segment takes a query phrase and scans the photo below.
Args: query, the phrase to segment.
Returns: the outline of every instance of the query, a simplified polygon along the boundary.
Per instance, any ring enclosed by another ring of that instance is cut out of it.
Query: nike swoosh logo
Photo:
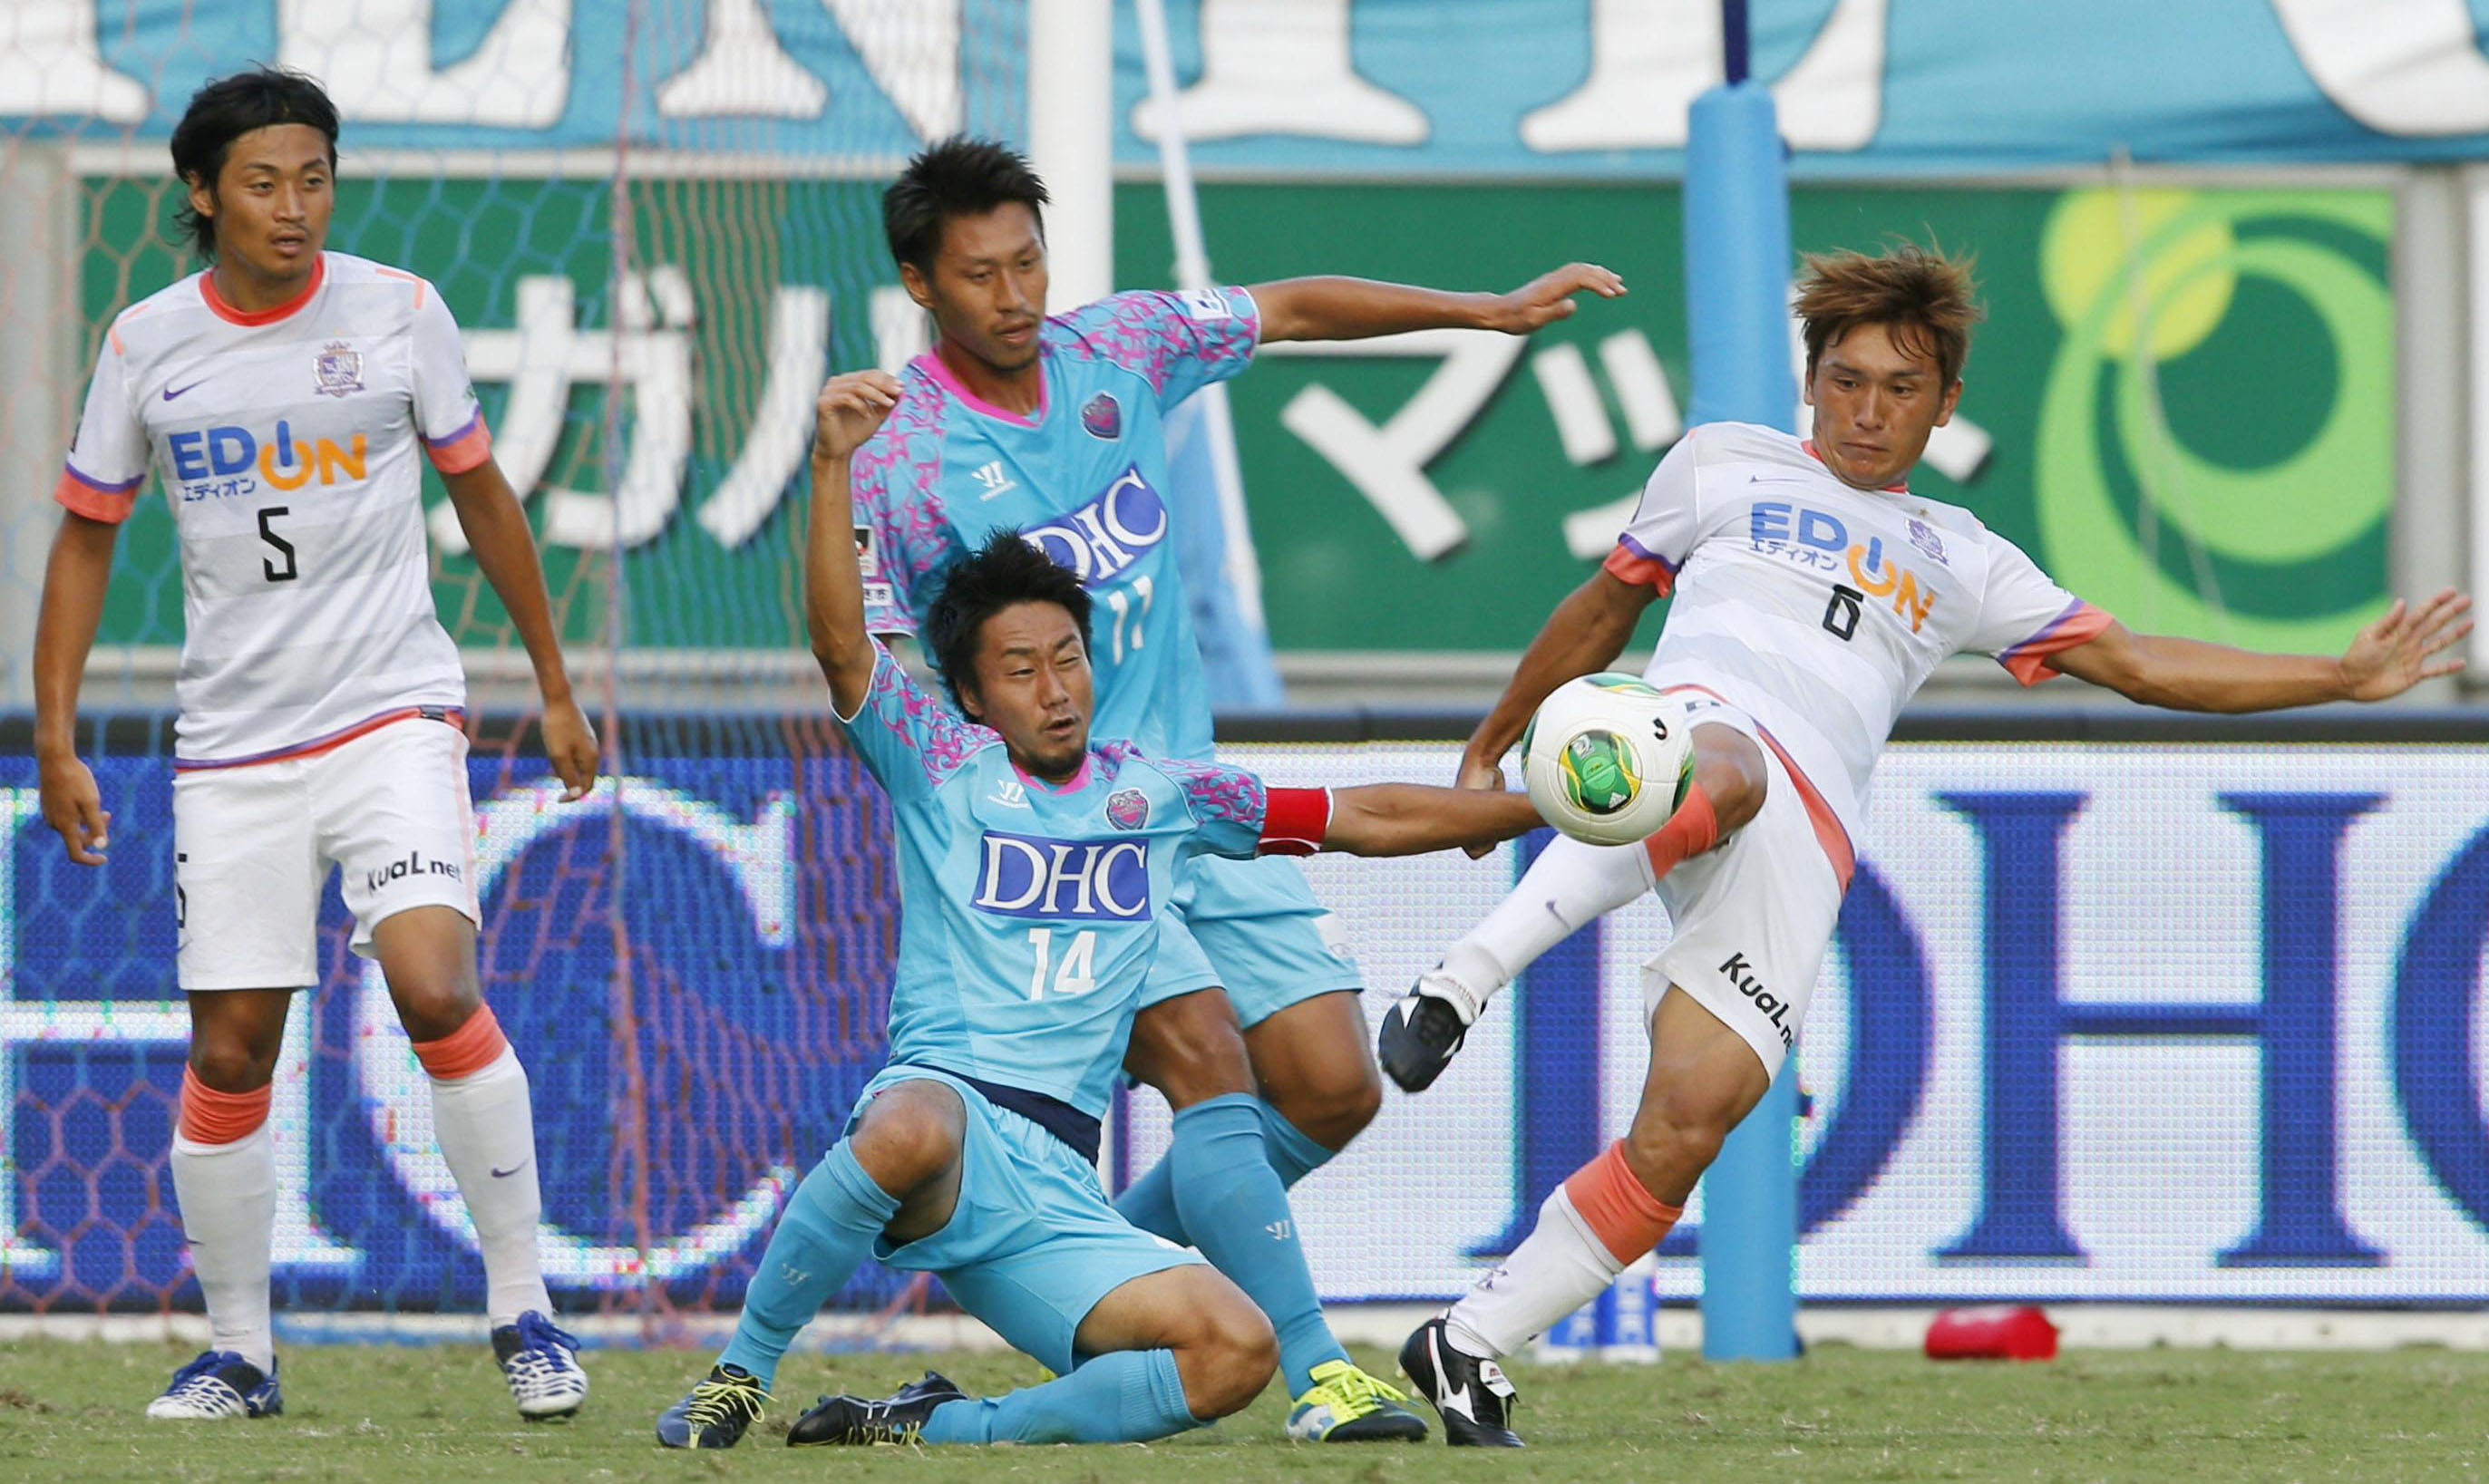
[[[162,399],[168,401],[176,399],[205,383],[197,382],[180,388],[165,388],[162,393]]]
[[[523,1160],[519,1165],[511,1167],[507,1170],[496,1168],[490,1170],[491,1176],[496,1179],[503,1179],[514,1175],[526,1168],[529,1161]]]

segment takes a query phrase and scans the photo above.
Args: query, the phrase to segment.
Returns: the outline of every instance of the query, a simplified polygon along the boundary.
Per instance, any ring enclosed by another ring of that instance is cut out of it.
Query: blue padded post
[[[1740,81],[1706,92],[1691,105],[1684,208],[1685,255],[1693,382],[1689,424],[1736,419],[1790,431],[1797,396],[1788,350],[1788,290],[1792,258],[1785,157],[1770,94],[1759,83]],[[1700,1234],[1706,1358],[1786,1360],[1796,1356],[1794,1269],[1798,1213],[1794,1139],[1797,1105],[1795,1056],[1789,1057],[1764,1099],[1731,1134],[1703,1181],[1704,1213]],[[1730,75],[1742,77],[1744,67],[1732,48]]]

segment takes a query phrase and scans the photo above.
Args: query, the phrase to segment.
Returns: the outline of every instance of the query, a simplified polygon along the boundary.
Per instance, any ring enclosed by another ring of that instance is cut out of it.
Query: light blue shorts
[[[960,1190],[955,1213],[941,1230],[899,1247],[877,1238],[874,1255],[890,1267],[934,1272],[963,1308],[1018,1349],[1062,1375],[1075,1368],[1074,1334],[1091,1310],[1108,1294],[1132,1278],[1202,1261],[1196,1254],[1130,1225],[1109,1204],[1094,1168],[1058,1138],[1020,1114],[997,1106],[956,1077],[922,1067],[894,1066],[875,1075],[857,1103],[856,1117],[877,1091],[911,1079],[941,1082],[958,1092],[966,1109]]]
[[[1243,860],[1202,856],[1184,870],[1159,917],[1159,954],[1138,1004],[1142,1009],[1209,987],[1224,987],[1241,1024],[1248,1028],[1279,1011],[1323,993],[1362,990],[1362,982],[1337,920],[1316,900],[1297,862],[1280,856]]]

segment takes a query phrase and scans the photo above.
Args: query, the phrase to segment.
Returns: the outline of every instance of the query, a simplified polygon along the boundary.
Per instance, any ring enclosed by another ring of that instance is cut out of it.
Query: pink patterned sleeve
[[[1191,852],[1243,858],[1255,855],[1261,845],[1270,806],[1268,788],[1257,775],[1212,762],[1152,759],[1152,764],[1161,769],[1182,792],[1197,823],[1187,848]]]
[[[896,803],[911,797],[927,796],[960,769],[975,753],[997,740],[996,733],[963,720],[943,699],[922,688],[876,640],[876,663],[870,690],[855,715],[838,717],[869,766]]]
[[[1137,291],[1116,294],[1061,317],[1061,323],[1095,355],[1145,377],[1159,395],[1161,407],[1171,407],[1207,384],[1234,376],[1248,365],[1259,338],[1259,314],[1249,294],[1240,286],[1175,293]]]
[[[868,630],[876,635],[916,633],[918,618],[918,594],[927,590],[927,579],[960,556],[939,490],[941,438],[939,390],[922,374],[911,371],[900,404],[880,430],[858,450],[851,464],[851,487]]]

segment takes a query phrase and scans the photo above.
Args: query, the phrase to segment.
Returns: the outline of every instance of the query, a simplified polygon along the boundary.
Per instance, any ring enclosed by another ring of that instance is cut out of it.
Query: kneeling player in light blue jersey
[[[1102,1117],[1160,941],[1158,919],[1187,861],[1204,854],[1411,853],[1508,840],[1539,822],[1525,796],[1392,784],[1342,789],[1268,789],[1254,775],[1200,760],[1154,756],[1130,742],[1091,740],[1090,597],[1077,578],[1014,531],[998,532],[952,569],[927,615],[926,640],[958,710],[916,685],[867,630],[849,492],[849,456],[901,400],[896,379],[868,371],[832,379],[820,397],[806,579],[808,625],[841,722],[891,799],[904,904],[891,1005],[891,1062],[868,1086],[844,1136],[795,1191],[756,1271],[734,1337],[707,1377],[658,1420],[668,1446],[730,1447],[760,1413],[789,1342],[867,1257],[938,1274],[962,1306],[1060,1377],[994,1399],[971,1399],[932,1373],[889,1399],[825,1398],[793,1424],[789,1443],[1114,1441],[1161,1438],[1244,1408],[1272,1379],[1279,1349],[1271,1324],[1237,1285],[1174,1242],[1132,1227],[1107,1202],[1094,1167]]]
[[[901,370],[900,406],[854,460],[854,495],[871,580],[867,618],[876,634],[912,632],[949,568],[997,528],[1014,528],[1078,577],[1097,606],[1098,729],[1162,758],[1212,759],[1212,714],[1171,534],[1163,413],[1202,386],[1244,371],[1262,342],[1356,338],[1445,327],[1528,333],[1573,312],[1578,293],[1622,294],[1616,275],[1589,264],[1565,265],[1508,294],[1460,294],[1335,276],[1185,293],[1126,292],[1048,319],[1044,186],[1017,154],[991,142],[954,138],[920,153],[884,196],[884,226],[904,288],[934,321],[938,343]],[[1330,1159],[1373,1119],[1382,1099],[1358,993],[1362,982],[1342,938],[1292,862],[1210,856],[1182,870],[1160,915],[1165,940],[1143,994],[1126,1067],[1165,1096],[1175,1115],[1169,1153],[1116,1202],[1136,1226],[1197,1247],[1254,1299],[1277,1327],[1295,1437],[1338,1441],[1423,1437],[1426,1424],[1392,1389],[1354,1368],[1324,1322],[1285,1189]]]

